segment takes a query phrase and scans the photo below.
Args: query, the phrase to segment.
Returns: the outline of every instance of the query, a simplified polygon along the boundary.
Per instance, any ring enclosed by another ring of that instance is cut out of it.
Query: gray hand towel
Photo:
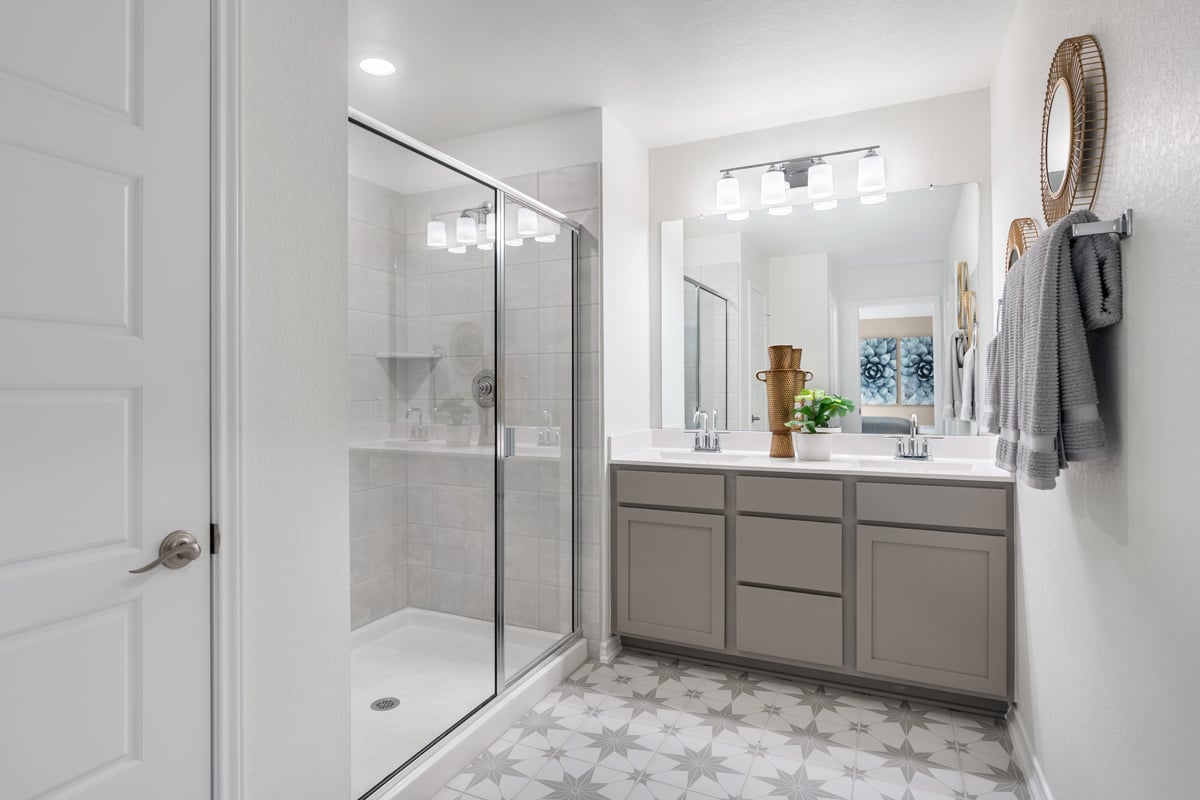
[[[964,355],[962,368],[961,391],[961,403],[958,415],[958,419],[965,422],[970,422],[976,418],[976,380],[977,376],[976,357],[977,347],[972,345]]]
[[[1119,270],[1119,257],[1101,247],[1085,244],[1077,249],[1072,246],[1071,225],[1097,219],[1088,211],[1070,213],[1044,233],[1006,275],[1004,293],[1004,325],[998,338],[998,418],[1000,433],[995,462],[1035,489],[1053,488],[1060,468],[1068,462],[1100,458],[1106,455],[1105,431],[1099,416],[1096,388],[1086,341],[1084,314],[1076,273],[1100,271],[1102,258],[1110,281],[1113,268]],[[1119,302],[1114,306],[1112,289],[1103,289],[1089,308],[1099,322],[1120,314]],[[1103,287],[1106,280],[1093,274],[1084,281],[1088,287]],[[1078,266],[1073,262],[1076,252],[1080,254]]]

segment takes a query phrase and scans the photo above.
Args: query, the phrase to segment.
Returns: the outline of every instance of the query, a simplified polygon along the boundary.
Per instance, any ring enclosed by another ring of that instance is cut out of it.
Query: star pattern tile
[[[1031,797],[1004,722],[899,700],[878,698],[755,673],[628,651],[609,662],[589,662],[570,676],[442,789],[435,800],[752,800],[759,798],[802,800],[1027,800]]]

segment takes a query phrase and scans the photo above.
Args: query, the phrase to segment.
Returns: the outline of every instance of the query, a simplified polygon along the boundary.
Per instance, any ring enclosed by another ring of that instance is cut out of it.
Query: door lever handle
[[[178,569],[199,558],[201,554],[201,547],[193,535],[183,530],[176,530],[166,536],[160,545],[158,558],[145,566],[128,571],[132,574],[140,574],[148,572],[160,566],[170,569]]]

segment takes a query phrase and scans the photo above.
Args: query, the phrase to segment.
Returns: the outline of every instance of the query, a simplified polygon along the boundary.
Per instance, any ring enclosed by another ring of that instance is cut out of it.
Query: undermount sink
[[[699,452],[679,450],[657,450],[659,457],[666,460],[673,460],[699,462],[710,461],[731,462],[741,460],[743,455],[718,452]]]
[[[914,473],[928,473],[932,472],[943,473],[951,472],[958,473],[971,472],[974,468],[974,464],[933,459],[927,460],[881,459],[862,459],[854,461],[854,466],[859,468]]]

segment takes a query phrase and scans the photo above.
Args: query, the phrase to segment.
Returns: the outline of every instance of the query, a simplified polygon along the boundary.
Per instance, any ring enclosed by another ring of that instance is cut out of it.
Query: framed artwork
[[[900,368],[902,405],[934,405],[934,361],[933,340],[931,336],[917,336],[900,338]]]
[[[897,400],[897,340],[893,338],[861,338],[860,343],[860,379],[862,404],[867,405],[894,405]]]

